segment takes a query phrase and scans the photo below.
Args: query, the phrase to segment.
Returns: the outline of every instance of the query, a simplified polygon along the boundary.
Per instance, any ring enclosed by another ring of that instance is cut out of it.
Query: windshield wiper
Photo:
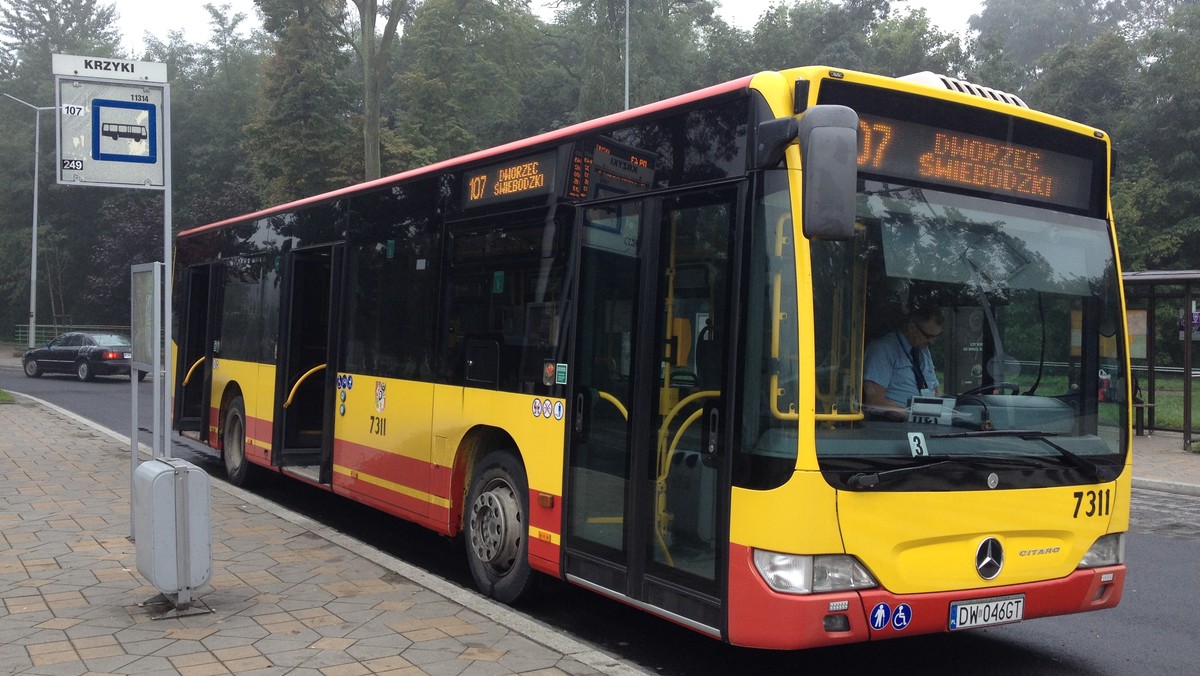
[[[1013,436],[1023,438],[1038,436],[1057,436],[1057,433],[1045,432],[1037,430],[1017,429],[1011,430],[977,430],[929,435],[930,438],[948,439],[953,438],[990,437],[1004,437]]]
[[[1060,457],[1068,464],[1085,471],[1095,481],[1101,481],[1100,466],[1094,462],[1075,453],[1052,441],[1047,437],[1056,435],[1054,433],[1040,432],[1034,432],[1020,435],[1023,440],[1034,439],[1041,441],[1059,453]]]
[[[1025,440],[1035,440],[1040,441],[1055,450],[1066,463],[1087,473],[1095,481],[1101,481],[1101,470],[1100,466],[1088,459],[1081,456],[1050,440],[1049,437],[1059,436],[1058,433],[1035,430],[990,430],[986,431],[972,431],[934,435],[930,438],[959,438],[995,436],[1016,437]]]
[[[934,462],[869,473],[861,472],[851,475],[847,481],[847,487],[851,489],[869,489],[896,479],[909,473],[918,472],[952,462],[951,460],[940,460]]]

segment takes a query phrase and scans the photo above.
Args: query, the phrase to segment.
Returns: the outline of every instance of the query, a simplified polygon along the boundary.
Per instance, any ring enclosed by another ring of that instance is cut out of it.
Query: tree
[[[774,69],[807,65],[824,65],[865,71],[871,63],[871,38],[880,24],[889,15],[889,0],[849,0],[838,5],[828,0],[804,0],[790,5],[776,5],[763,16],[753,29],[753,62],[756,69]]]
[[[1040,73],[1039,60],[1067,44],[1086,44],[1103,32],[1117,29],[1120,18],[1124,16],[1123,0],[987,0],[982,12],[969,20],[969,27],[978,34],[976,49],[985,62],[1001,61],[1014,71],[1015,87],[1004,87],[1017,91],[1029,85]]]
[[[48,71],[52,55],[58,53],[77,53],[101,56],[118,56],[120,36],[116,28],[117,10],[111,5],[101,5],[95,0],[6,0],[6,4],[0,7],[0,49],[4,77],[23,77],[43,67]]]
[[[1086,44],[1071,43],[1062,46],[1042,60],[1043,74],[1026,89],[1025,99],[1032,107],[1104,130],[1116,136],[1118,151],[1122,150],[1120,133],[1135,95],[1136,80],[1139,76],[1139,64],[1133,47],[1121,34],[1109,31]]]
[[[381,176],[381,91],[386,78],[391,53],[398,39],[398,27],[402,18],[412,9],[410,0],[393,0],[380,6],[378,0],[351,0],[358,12],[359,24],[358,40],[350,40],[358,55],[363,75],[363,118],[362,122],[364,153],[364,175],[366,180],[372,180]],[[380,12],[384,18],[384,30],[377,35],[376,29]]]
[[[276,38],[262,72],[262,86],[256,115],[247,128],[247,148],[258,191],[267,203],[279,203],[322,192],[354,182],[361,173],[349,140],[354,135],[350,112],[353,108],[347,87],[337,77],[348,62],[348,55],[339,49],[341,44],[327,20],[328,13],[325,4],[337,0],[257,0],[264,17],[264,28]]]
[[[399,52],[406,66],[396,77],[398,133],[403,149],[396,159],[401,166],[420,165],[524,136],[537,131],[524,124],[522,115],[531,78],[540,69],[537,22],[523,3],[503,0],[427,0],[417,10]]]
[[[165,63],[172,82],[172,141],[175,223],[180,228],[201,225],[208,221],[196,220],[193,214],[228,189],[228,183],[249,183],[253,177],[250,168],[244,161],[247,124],[252,120],[259,98],[259,75],[265,59],[259,44],[260,36],[242,37],[240,28],[246,18],[242,13],[231,13],[228,5],[219,7],[207,4],[213,41],[206,44],[188,44],[181,34],[171,33],[166,44],[152,39],[147,41],[146,60]],[[236,215],[231,212],[219,217]]]
[[[713,5],[705,0],[631,0],[629,7],[629,34],[626,29],[625,0],[575,0],[563,3],[564,9],[558,14],[563,30],[559,56],[560,65],[568,71],[578,84],[579,96],[574,119],[588,119],[620,111],[625,107],[625,47],[627,38],[629,45],[629,103],[632,108],[699,87],[693,75],[700,61],[696,25],[711,18]]]
[[[938,30],[931,22],[924,9],[919,9],[900,16],[890,16],[876,24],[870,37],[871,61],[867,65],[867,70],[884,75],[899,76],[925,71],[960,76],[965,68],[965,55],[959,39],[956,35]]]
[[[1142,56],[1145,66],[1139,84],[1138,98],[1131,106],[1127,127],[1129,152],[1123,162],[1122,178],[1117,186],[1114,204],[1129,269],[1152,268],[1194,269],[1200,266],[1200,129],[1195,125],[1200,116],[1200,45],[1195,38],[1200,30],[1200,6],[1189,4],[1180,7],[1170,15],[1166,26],[1153,30],[1148,34]]]
[[[0,90],[37,106],[52,106],[54,98],[51,56],[57,53],[120,56],[120,48],[113,7],[93,0],[6,0],[0,7]],[[24,321],[28,306],[30,258],[31,191],[34,179],[30,155],[34,133],[34,112],[5,98],[0,103],[0,125],[9,132],[0,137],[0,156],[18,158],[0,164],[0,234],[5,251],[0,260],[0,323],[11,325],[18,316]],[[53,181],[55,148],[52,114],[42,113],[39,166],[39,269],[38,318],[48,317],[51,296],[45,271],[51,263],[76,273],[86,273],[88,254],[96,235],[95,229],[84,227],[80,214],[93,213],[112,190],[60,186]],[[60,285],[55,289],[67,307],[55,307],[55,314],[69,312],[75,295]]]

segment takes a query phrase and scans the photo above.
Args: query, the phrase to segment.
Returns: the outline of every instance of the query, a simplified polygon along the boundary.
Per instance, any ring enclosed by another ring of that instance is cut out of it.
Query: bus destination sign
[[[655,159],[652,153],[615,142],[610,139],[602,137],[594,141],[590,140],[577,143],[571,159],[572,164],[566,190],[567,197],[571,199],[592,199],[643,191],[653,186],[655,175]]]
[[[1063,153],[1005,142],[946,129],[891,119],[860,114],[858,167],[861,171],[976,190],[1085,210],[1091,203],[1090,187],[1093,179],[1093,164],[1091,160]]]
[[[481,206],[519,198],[549,194],[554,190],[556,163],[556,151],[550,151],[532,157],[528,157],[464,173],[463,208]]]

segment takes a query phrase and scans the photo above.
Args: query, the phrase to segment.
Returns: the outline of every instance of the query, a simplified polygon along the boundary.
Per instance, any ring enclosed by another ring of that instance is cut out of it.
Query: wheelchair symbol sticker
[[[907,604],[899,604],[894,610],[892,614],[891,624],[893,628],[898,631],[903,630],[908,626],[912,618],[912,612],[911,607]]]

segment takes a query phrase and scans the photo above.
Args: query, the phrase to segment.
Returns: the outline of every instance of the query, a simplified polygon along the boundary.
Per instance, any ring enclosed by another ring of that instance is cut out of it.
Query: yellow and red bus
[[[219,451],[233,484],[273,470],[462,540],[480,591],[507,603],[525,594],[539,574],[561,578],[731,644],[790,649],[957,630],[1114,607],[1123,593],[1131,479],[1129,389],[1121,279],[1109,199],[1111,146],[1105,132],[1036,111],[1009,94],[928,73],[893,79],[820,66],[754,75],[612,116],[180,233],[177,244],[177,359],[175,427]],[[937,308],[941,335],[929,353],[938,383],[902,403],[903,416],[875,419],[863,405],[865,348],[918,306]]]

